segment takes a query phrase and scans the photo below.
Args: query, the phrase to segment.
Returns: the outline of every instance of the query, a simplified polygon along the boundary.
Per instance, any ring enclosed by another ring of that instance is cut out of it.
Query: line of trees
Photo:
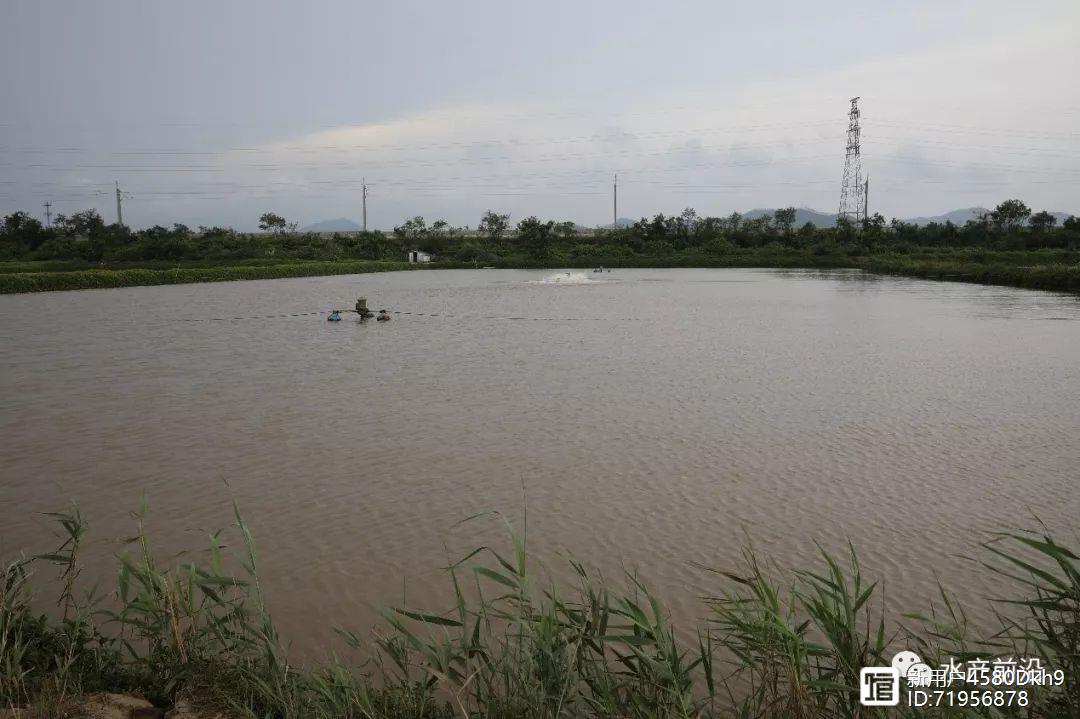
[[[454,227],[442,219],[429,224],[421,215],[408,219],[388,233],[380,231],[332,234],[298,233],[295,224],[270,211],[259,218],[260,233],[242,233],[223,227],[156,226],[136,231],[120,224],[106,224],[94,209],[57,217],[50,228],[23,211],[7,215],[0,226],[0,260],[71,260],[99,263],[208,260],[213,261],[262,258],[328,260],[341,259],[402,260],[408,250],[419,249],[442,259],[478,262],[521,259],[625,258],[629,257],[684,258],[717,256],[750,249],[832,254],[905,253],[917,248],[971,247],[1001,250],[1080,249],[1080,219],[1074,216],[1058,226],[1056,217],[1048,212],[1033,213],[1024,202],[1011,198],[983,215],[958,226],[950,221],[919,226],[874,214],[858,227],[841,217],[834,227],[819,228],[810,223],[795,227],[796,209],[787,207],[754,219],[734,213],[725,217],[698,216],[690,207],[678,215],[643,218],[627,227],[584,231],[573,223],[527,217],[512,225],[510,215],[488,210],[474,230]]]

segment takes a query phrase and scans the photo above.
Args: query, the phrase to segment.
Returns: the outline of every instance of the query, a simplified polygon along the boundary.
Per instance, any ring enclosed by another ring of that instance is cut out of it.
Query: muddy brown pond
[[[732,569],[747,538],[782,567],[810,567],[820,544],[841,552],[850,538],[869,578],[883,580],[889,612],[921,610],[935,597],[936,577],[975,608],[996,590],[988,574],[962,558],[995,531],[1034,525],[1033,515],[1073,543],[1080,501],[1080,301],[1070,296],[1003,288],[876,277],[853,271],[822,273],[758,270],[617,270],[612,273],[480,270],[416,272],[0,296],[0,554],[49,551],[57,543],[47,513],[76,500],[90,527],[85,576],[111,587],[112,555],[134,526],[130,514],[146,496],[148,529],[164,557],[184,549],[198,559],[208,532],[231,523],[234,498],[255,534],[270,609],[297,653],[323,653],[335,625],[365,633],[388,603],[442,610],[452,597],[443,567],[477,545],[509,546],[504,529],[495,515],[458,525],[466,517],[495,510],[527,531],[529,552],[557,581],[569,578],[567,554],[619,581],[621,571],[636,571],[670,607],[675,622],[690,628],[707,614],[698,597],[718,592],[717,579],[694,565]],[[398,312],[389,323],[326,322],[329,309],[350,308],[361,293],[373,308]]]

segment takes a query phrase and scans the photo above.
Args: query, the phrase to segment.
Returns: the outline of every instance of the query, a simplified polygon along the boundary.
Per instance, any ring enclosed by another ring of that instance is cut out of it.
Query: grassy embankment
[[[109,288],[254,279],[268,279],[393,271],[413,268],[406,262],[367,261],[297,261],[249,264],[240,262],[218,265],[211,263],[185,263],[181,266],[162,267],[142,266],[111,268],[58,269],[33,267],[36,263],[10,263],[19,266],[15,269],[0,267],[0,293],[13,293],[100,288]]]
[[[33,716],[59,716],[72,697],[103,690],[142,694],[164,708],[183,695],[238,716],[318,719],[322,717],[767,717],[1004,716],[1048,718],[1080,715],[1080,557],[1041,534],[1003,534],[985,543],[982,567],[998,576],[1004,610],[999,631],[976,638],[957,598],[942,590],[935,604],[895,625],[881,615],[882,589],[862,576],[854,550],[841,560],[822,552],[818,563],[786,576],[748,549],[741,567],[715,572],[715,595],[702,601],[708,620],[690,646],[681,643],[660,600],[632,574],[618,582],[606,581],[577,563],[578,587],[554,587],[533,574],[523,540],[511,530],[507,555],[482,547],[446,569],[457,602],[443,613],[401,607],[385,610],[385,626],[367,639],[339,629],[347,651],[368,657],[363,664],[337,659],[309,667],[290,664],[261,595],[252,536],[239,514],[232,532],[215,532],[202,562],[168,564],[156,558],[144,531],[141,513],[130,549],[118,555],[117,585],[105,600],[80,592],[79,555],[86,541],[86,526],[76,509],[57,516],[68,537],[53,553],[10,561],[0,573],[0,707],[21,706]],[[888,664],[893,650],[911,648],[931,665],[972,656],[1035,656],[1064,673],[1065,685],[1035,689],[1028,706],[962,712],[939,709],[876,710],[858,706],[859,668]],[[62,588],[53,618],[31,609],[30,587],[36,568],[59,570]],[[223,550],[232,534],[237,541],[235,555]]]
[[[910,276],[935,280],[957,281],[990,285],[999,285],[1080,294],[1080,260],[1075,253],[1044,252],[1018,252],[974,253],[970,256],[869,256],[857,266],[868,271],[881,274]]]
[[[703,267],[806,268],[810,269],[859,268],[874,273],[1080,293],[1080,252],[1060,250],[1020,251],[984,251],[969,249],[923,249],[901,254],[891,253],[869,254],[847,253],[824,254],[798,251],[750,251],[713,255],[690,254],[655,257],[589,257],[579,256],[541,260],[518,257],[498,259],[490,263],[494,267],[534,269],[603,266],[613,268]],[[329,275],[419,269],[472,268],[473,262],[439,262],[423,265],[402,262],[357,260],[313,261],[254,259],[248,260],[125,263],[103,268],[84,263],[64,261],[0,263],[0,293],[11,293],[219,281]]]

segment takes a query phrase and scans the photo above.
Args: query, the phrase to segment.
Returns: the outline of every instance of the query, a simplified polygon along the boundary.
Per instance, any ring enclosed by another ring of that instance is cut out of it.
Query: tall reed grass
[[[167,564],[158,560],[143,525],[144,508],[132,516],[137,532],[117,556],[116,586],[106,596],[84,591],[79,559],[88,526],[76,507],[54,515],[66,538],[55,552],[8,561],[0,575],[0,706],[21,706],[33,716],[57,716],[71,697],[104,690],[138,693],[165,707],[183,696],[239,717],[304,717],[766,717],[987,716],[1080,717],[1080,697],[1074,680],[1080,670],[1080,558],[1047,535],[1009,533],[985,543],[983,568],[1001,578],[1000,627],[985,636],[975,635],[958,600],[942,589],[936,603],[895,623],[884,614],[879,585],[864,578],[853,546],[843,558],[821,550],[818,565],[785,574],[747,546],[740,567],[708,570],[716,583],[715,595],[702,599],[709,618],[690,643],[682,642],[659,598],[633,573],[612,583],[572,560],[576,586],[555,586],[531,571],[525,540],[507,523],[507,553],[483,546],[445,568],[454,601],[445,612],[396,607],[385,609],[383,625],[369,637],[338,628],[343,645],[366,659],[351,662],[336,658],[314,666],[294,666],[282,646],[262,594],[253,535],[238,510],[231,530],[211,533],[204,561]],[[891,653],[907,646],[931,663],[979,655],[1036,656],[1067,674],[1065,686],[1039,690],[1028,708],[879,710],[858,704],[859,668],[888,663]],[[39,572],[58,572],[59,602],[48,616],[32,610],[31,583]],[[226,537],[239,537],[238,551],[226,551]]]

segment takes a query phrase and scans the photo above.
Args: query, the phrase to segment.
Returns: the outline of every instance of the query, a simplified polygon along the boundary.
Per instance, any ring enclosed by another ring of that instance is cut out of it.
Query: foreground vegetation
[[[709,619],[692,643],[683,643],[659,599],[633,574],[618,583],[606,581],[576,562],[577,587],[555,587],[533,573],[523,539],[510,530],[507,554],[482,547],[446,569],[455,602],[445,613],[401,607],[384,611],[385,623],[370,639],[339,629],[346,651],[364,657],[301,667],[290,663],[262,597],[252,534],[237,512],[238,552],[225,552],[230,533],[214,532],[204,561],[169,565],[157,559],[137,514],[137,532],[118,559],[117,586],[106,596],[81,593],[80,562],[87,526],[76,509],[56,515],[67,537],[56,552],[9,562],[0,577],[0,706],[21,706],[33,716],[57,716],[77,695],[104,690],[138,693],[165,707],[185,696],[236,716],[265,717],[872,717],[887,714],[858,704],[859,669],[888,663],[893,652],[906,646],[933,666],[976,656],[1038,657],[1067,677],[1064,686],[1036,688],[1029,707],[889,710],[889,715],[1080,717],[1080,557],[1041,534],[1006,534],[985,543],[983,569],[1000,577],[1000,628],[988,636],[975,636],[957,599],[943,591],[935,604],[895,625],[883,616],[881,588],[863,577],[853,548],[842,560],[822,552],[818,564],[786,576],[747,548],[741,568],[714,572],[716,593],[702,602]],[[59,570],[59,600],[52,618],[33,611],[29,584],[51,565]]]
[[[699,217],[690,208],[674,218],[658,215],[626,227],[595,230],[529,217],[511,227],[509,215],[488,211],[475,231],[413,217],[387,234],[381,231],[326,234],[296,233],[284,219],[269,212],[261,218],[262,234],[241,233],[225,228],[156,227],[135,231],[118,224],[109,225],[93,210],[60,217],[48,229],[24,212],[8,215],[0,226],[0,292],[12,292],[353,273],[414,267],[403,262],[409,250],[431,253],[437,260],[428,267],[752,267],[861,268],[876,272],[1074,292],[1080,291],[1080,218],[1070,217],[1058,228],[1055,216],[1045,212],[1034,214],[1019,200],[1007,200],[992,211],[961,226],[947,223],[917,226],[875,215],[858,227],[841,219],[835,227],[794,226],[795,209],[790,208],[754,219]]]

